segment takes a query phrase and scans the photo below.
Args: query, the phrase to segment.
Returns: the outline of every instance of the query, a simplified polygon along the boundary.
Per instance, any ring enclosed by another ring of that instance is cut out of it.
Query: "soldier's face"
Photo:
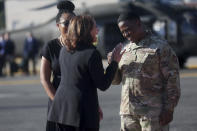
[[[119,23],[118,24],[120,30],[123,36],[129,40],[129,41],[133,42],[137,42],[138,38],[138,33],[139,25],[137,21],[135,20],[130,20],[128,21],[122,21]]]

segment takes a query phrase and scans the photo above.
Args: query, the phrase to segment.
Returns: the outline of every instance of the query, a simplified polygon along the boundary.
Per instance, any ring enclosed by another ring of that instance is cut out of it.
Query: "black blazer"
[[[93,45],[84,45],[78,48],[73,52],[68,52],[64,46],[61,50],[59,60],[61,72],[61,81],[57,91],[51,108],[50,108],[48,120],[57,122],[62,124],[74,126],[79,127],[79,126],[89,128],[99,128],[99,115],[98,108],[99,110],[98,101],[97,88],[103,91],[109,88],[115,74],[115,72],[118,66],[117,62],[112,62],[107,68],[105,74],[103,68],[101,55],[100,54]]]

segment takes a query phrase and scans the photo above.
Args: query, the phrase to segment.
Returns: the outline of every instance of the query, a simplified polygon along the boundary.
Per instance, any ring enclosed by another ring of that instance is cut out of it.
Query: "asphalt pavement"
[[[39,75],[26,76],[22,74],[18,74],[14,77],[9,77],[0,78],[0,131],[44,131],[46,123],[47,101],[47,96],[39,81]],[[197,105],[196,101],[197,97],[197,91],[196,87],[197,83],[197,69],[186,69],[181,71],[180,75],[181,77],[181,97],[178,105],[175,111],[174,119],[170,127],[170,131],[196,131],[197,127]],[[102,109],[104,114],[104,118],[101,122],[101,127],[100,131],[119,131],[120,127],[119,109],[120,101],[121,85],[116,86],[111,86],[111,88],[105,92],[99,91],[99,95],[100,105]],[[107,63],[104,64],[107,65]]]

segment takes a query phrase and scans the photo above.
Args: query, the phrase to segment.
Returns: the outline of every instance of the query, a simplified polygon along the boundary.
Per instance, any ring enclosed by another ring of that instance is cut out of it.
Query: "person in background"
[[[10,35],[7,31],[4,35],[5,48],[6,62],[7,62],[9,63],[10,75],[13,76],[15,71],[18,70],[15,68],[17,68],[15,64],[16,64],[14,61],[15,56],[14,52],[15,54],[15,44],[13,40],[11,38],[10,40]]]
[[[5,43],[3,38],[3,34],[0,34],[0,77],[4,76],[3,72],[3,68],[5,63]]]
[[[129,43],[124,47],[125,51],[119,64],[119,67],[117,71],[114,79],[112,84],[120,84],[122,81],[122,89],[120,110],[121,124],[121,131],[169,131],[169,125],[173,118],[174,109],[176,106],[180,97],[180,86],[179,69],[179,65],[178,60],[174,52],[167,42],[159,37],[154,35],[149,31],[145,29],[139,17],[136,13],[132,12],[124,12],[119,16],[118,21],[118,25],[121,32],[123,36],[129,40]],[[109,62],[111,58],[112,53],[108,55]]]
[[[30,72],[29,71],[29,61],[32,60],[33,66],[33,73],[36,74],[36,56],[38,53],[38,47],[39,47],[37,39],[34,37],[32,32],[27,32],[26,37],[24,43],[24,50],[23,55],[24,55],[22,66],[24,70],[24,71],[28,76]]]

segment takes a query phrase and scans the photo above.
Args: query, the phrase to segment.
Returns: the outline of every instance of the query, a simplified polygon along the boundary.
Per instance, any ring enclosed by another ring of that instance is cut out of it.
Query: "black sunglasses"
[[[69,26],[69,20],[67,20],[63,22],[59,22],[59,24],[60,24],[67,27]]]

